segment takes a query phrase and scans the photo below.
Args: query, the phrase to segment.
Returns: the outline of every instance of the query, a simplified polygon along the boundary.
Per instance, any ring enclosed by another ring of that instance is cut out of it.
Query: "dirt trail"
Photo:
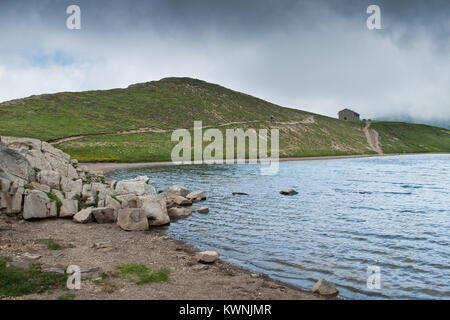
[[[76,135],[60,138],[49,140],[47,142],[53,145],[54,144],[80,139],[86,137],[94,136],[115,135],[119,134],[120,135],[124,134],[141,133],[145,133],[152,132],[161,133],[173,131],[173,129],[164,129],[152,127],[142,128],[131,130],[126,130],[109,133],[84,134]],[[305,119],[301,121],[291,122],[279,122],[275,121],[274,124],[283,124],[287,125],[300,124],[304,124],[315,123],[314,116],[310,116]],[[251,123],[262,122],[259,120],[255,120],[251,121],[230,122],[217,125],[217,127],[221,127],[238,124],[246,124]],[[215,126],[204,126],[201,128],[211,128]]]
[[[381,155],[383,154],[383,153],[379,139],[379,135],[377,131],[373,129],[369,129],[371,124],[371,122],[366,120],[366,124],[364,128],[363,127],[363,132],[364,132],[368,143],[370,148],[374,151]]]

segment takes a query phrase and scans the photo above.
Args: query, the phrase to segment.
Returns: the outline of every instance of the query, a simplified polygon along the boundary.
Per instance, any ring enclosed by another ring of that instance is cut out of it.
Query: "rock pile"
[[[186,207],[207,198],[204,191],[193,192],[182,186],[175,185],[159,193],[149,183],[149,177],[138,177],[134,179],[125,181],[106,181],[102,173],[91,171],[66,154],[47,143],[34,139],[1,136],[0,141],[0,212],[9,215],[21,215],[27,220],[50,218],[70,218],[79,223],[95,222],[100,223],[117,223],[119,227],[128,231],[145,230],[152,226],[159,226],[167,224],[176,219],[190,215],[192,211]]]

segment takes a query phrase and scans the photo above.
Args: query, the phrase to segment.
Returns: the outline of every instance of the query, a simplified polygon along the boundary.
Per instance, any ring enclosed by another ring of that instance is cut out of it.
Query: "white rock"
[[[153,186],[147,184],[143,181],[119,181],[115,184],[114,188],[113,195],[121,195],[132,194],[136,196],[147,195],[156,195],[156,191]]]
[[[90,207],[80,211],[74,215],[73,220],[74,221],[78,223],[87,223],[91,221],[92,221],[92,212],[93,208],[91,207]]]
[[[181,196],[176,196],[173,200],[173,201],[176,205],[183,206],[187,206],[192,205],[192,201],[185,198]]]
[[[40,219],[49,217],[49,209],[46,204],[50,202],[48,196],[44,192],[37,190],[28,190],[25,194],[25,198],[23,212],[23,218],[27,220],[30,219],[40,218]]]
[[[193,213],[192,212],[190,209],[186,208],[173,207],[168,209],[168,214],[171,220],[172,221],[189,216]]]
[[[31,182],[30,186],[31,185],[34,189],[41,191],[45,193],[49,193],[51,190],[50,186],[42,184],[35,182]]]
[[[98,207],[100,208],[95,208],[92,210],[92,214],[96,221],[101,224],[106,223],[113,223],[117,221],[117,211],[116,211],[112,208],[102,207]]]
[[[110,196],[107,196],[105,200],[105,205],[106,207],[110,207],[117,211],[121,209],[122,207],[121,203],[115,199]]]
[[[148,220],[149,226],[161,226],[170,223],[170,219],[167,211],[165,199],[155,196],[147,196],[142,198],[142,203],[138,205],[143,209]]]
[[[219,258],[219,254],[215,251],[202,251],[204,252],[199,252],[196,254],[196,258],[198,262],[203,263],[212,263],[216,262]]]
[[[139,208],[128,208],[126,209],[121,209],[118,214],[117,225],[124,230],[129,231],[140,231],[149,229],[148,219],[143,209]]]
[[[72,217],[78,212],[78,201],[74,200],[66,199],[64,199],[60,202],[62,202],[62,205],[60,209],[60,215],[59,215],[61,218]]]
[[[334,296],[338,294],[339,292],[333,283],[321,278],[313,287],[311,290],[313,293],[317,293],[324,296]]]
[[[203,191],[194,191],[196,192],[192,192],[185,197],[193,202],[198,202],[202,200],[206,200],[206,193]]]
[[[206,214],[209,213],[209,208],[207,207],[203,207],[196,210],[198,213]]]
[[[187,188],[183,186],[179,185],[174,185],[164,190],[164,191],[169,197],[171,196],[176,197],[174,196],[179,196],[186,197],[191,191]]]
[[[41,184],[46,185],[52,188],[56,189],[60,189],[60,182],[61,176],[58,172],[50,170],[41,170],[37,175],[37,181]]]

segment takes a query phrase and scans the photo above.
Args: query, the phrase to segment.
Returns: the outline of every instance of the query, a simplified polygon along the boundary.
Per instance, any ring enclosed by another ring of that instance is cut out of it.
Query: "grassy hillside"
[[[429,152],[449,152],[450,148],[450,130],[425,125],[397,122],[376,122],[371,125],[371,128],[376,130],[380,136],[380,140],[384,153],[406,153]]]
[[[125,89],[64,93],[36,96],[7,102],[0,104],[0,135],[22,136],[50,140],[79,135],[89,135],[74,140],[62,142],[56,145],[76,158],[83,161],[106,161],[129,162],[160,161],[170,160],[170,153],[175,143],[170,141],[172,129],[180,128],[192,128],[194,120],[202,120],[205,127],[217,127],[223,130],[230,128],[276,128],[280,129],[280,156],[285,157],[361,154],[375,153],[369,147],[362,128],[364,124],[358,121],[346,122],[298,110],[284,108],[248,95],[230,90],[220,86],[189,78],[167,78],[161,80],[131,86]],[[385,152],[450,151],[450,134],[445,130],[431,127],[419,126],[413,130],[415,137],[410,138],[408,131],[403,129],[404,124],[390,124],[376,123],[372,128],[379,130],[382,145]],[[268,121],[270,113],[276,118],[274,124]],[[135,130],[138,132],[122,134],[118,132]]]

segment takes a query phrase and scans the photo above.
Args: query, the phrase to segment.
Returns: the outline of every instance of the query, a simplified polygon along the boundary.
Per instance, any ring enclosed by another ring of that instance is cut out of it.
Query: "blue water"
[[[228,165],[206,165],[119,170],[111,174],[116,179],[130,178],[139,175],[148,175],[158,190],[174,184],[184,185],[193,190],[207,190],[208,199],[196,206],[208,206],[211,212],[207,215],[195,213],[190,217],[172,224],[166,229],[169,235],[202,249],[217,250],[225,260],[305,289],[310,289],[319,278],[326,278],[336,284],[342,298],[359,299],[450,299],[450,155],[414,155],[351,159],[280,162],[280,173],[275,176],[261,176],[258,164]],[[381,289],[368,289],[366,283],[368,266],[380,266]],[[285,188],[295,188],[300,194],[293,196],[281,196],[278,191]],[[233,196],[231,192],[247,192],[248,196]]]

